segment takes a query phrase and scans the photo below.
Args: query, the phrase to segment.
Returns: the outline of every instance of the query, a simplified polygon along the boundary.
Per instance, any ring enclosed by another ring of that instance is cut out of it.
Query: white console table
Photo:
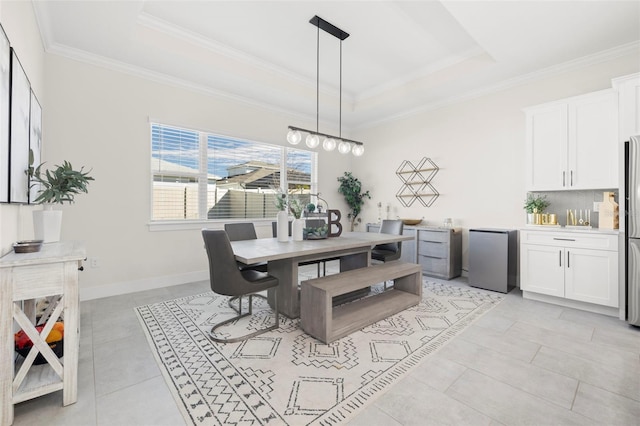
[[[74,404],[77,399],[77,374],[79,343],[79,309],[78,270],[86,256],[83,244],[78,242],[45,243],[39,252],[17,254],[12,252],[0,258],[0,392],[1,396],[0,425],[9,425],[13,423],[14,404],[59,390],[63,391],[63,405]],[[64,354],[61,362],[44,340],[62,312],[64,315]],[[35,299],[51,297],[55,306],[40,335],[35,327]],[[15,325],[24,330],[35,345],[24,360],[15,362],[14,341]],[[39,352],[49,362],[41,365],[32,365]]]

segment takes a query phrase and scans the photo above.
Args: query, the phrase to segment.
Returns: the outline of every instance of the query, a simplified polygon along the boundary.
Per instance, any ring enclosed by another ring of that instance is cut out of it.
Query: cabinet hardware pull
[[[562,252],[563,251],[559,250],[559,267],[562,267]]]
[[[432,243],[441,244],[444,242],[438,241],[424,240],[420,240],[427,243]]]
[[[573,186],[573,172],[571,169],[570,174],[570,186]]]
[[[565,184],[565,176],[566,172],[564,170],[562,173],[562,185],[564,188]]]
[[[554,236],[553,240],[564,241],[575,241],[575,239],[561,238],[555,238]]]
[[[443,258],[441,258],[436,256],[422,255],[422,254],[420,255],[426,258],[441,259]]]
[[[567,268],[570,268],[570,251],[567,251]]]

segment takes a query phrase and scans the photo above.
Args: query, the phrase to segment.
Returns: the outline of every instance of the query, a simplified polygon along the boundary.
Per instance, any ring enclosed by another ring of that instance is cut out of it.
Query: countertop
[[[432,225],[424,224],[420,224],[416,225],[404,225],[403,229],[408,230],[406,229],[425,230],[433,230],[442,231],[451,230],[454,232],[461,232],[463,228],[455,227],[448,227]],[[381,226],[380,223],[367,223],[366,226]]]
[[[605,229],[597,228],[587,229],[573,228],[569,228],[562,226],[534,225],[526,225],[520,228],[521,231],[538,231],[553,232],[576,233],[588,233],[595,234],[593,233],[603,234],[618,235],[624,233],[624,231],[619,229]]]

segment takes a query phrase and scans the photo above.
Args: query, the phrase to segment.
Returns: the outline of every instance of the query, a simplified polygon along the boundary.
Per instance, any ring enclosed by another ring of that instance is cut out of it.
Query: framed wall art
[[[27,173],[29,165],[29,123],[31,92],[30,83],[13,47],[11,53],[11,100],[9,164],[10,169],[9,180],[9,203],[28,203],[29,182]]]
[[[2,27],[0,25],[0,202],[9,202],[9,141],[10,97],[10,89],[11,51],[9,41]]]
[[[36,168],[41,163],[42,141],[42,108],[32,89],[31,93],[30,108],[30,126],[29,149],[29,169],[31,170]],[[41,184],[34,184],[29,179],[29,203],[33,203],[37,197],[41,187]]]

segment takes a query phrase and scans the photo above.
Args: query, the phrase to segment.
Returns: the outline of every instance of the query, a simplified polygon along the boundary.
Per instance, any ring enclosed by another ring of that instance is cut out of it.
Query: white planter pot
[[[302,241],[303,239],[303,231],[305,220],[303,219],[294,219],[292,223],[292,237],[293,241]]]
[[[54,210],[49,206],[43,206],[43,210],[39,210],[33,211],[34,229],[34,236],[36,240],[42,240],[46,243],[60,241],[62,218],[62,210]]]
[[[279,242],[289,242],[289,234],[288,215],[286,211],[279,211],[277,215],[277,238]]]

